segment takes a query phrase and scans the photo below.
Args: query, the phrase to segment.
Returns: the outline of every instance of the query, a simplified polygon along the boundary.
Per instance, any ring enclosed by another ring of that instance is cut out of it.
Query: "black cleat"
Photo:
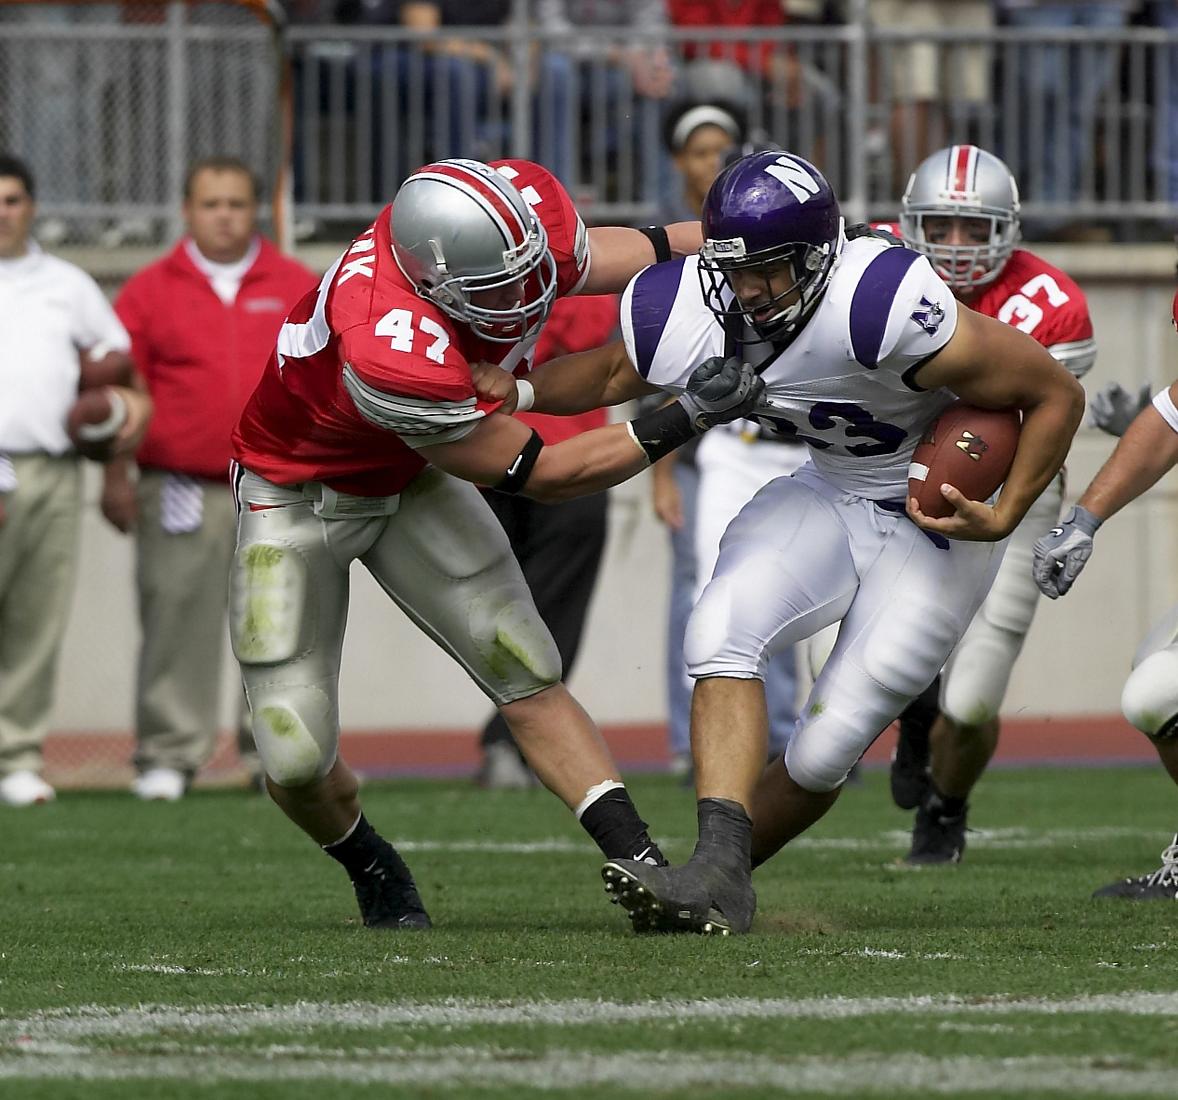
[[[613,860],[604,865],[602,875],[610,900],[626,909],[636,933],[695,933],[726,936],[748,932],[756,907],[756,897],[749,875],[741,876],[716,865],[695,861],[679,868],[659,867],[630,860]]]
[[[1098,889],[1093,894],[1094,899],[1112,897],[1133,900],[1163,900],[1178,901],[1178,833],[1170,845],[1162,852],[1159,870],[1134,878],[1127,878]]]
[[[400,874],[393,868],[375,863],[372,868],[362,873],[353,883],[364,926],[370,928],[408,930],[424,930],[432,927],[412,877]]]
[[[913,831],[911,848],[904,861],[911,865],[928,865],[957,863],[961,861],[966,845],[966,826],[967,806],[959,815],[949,816],[942,813],[937,798],[925,798],[917,811]]]

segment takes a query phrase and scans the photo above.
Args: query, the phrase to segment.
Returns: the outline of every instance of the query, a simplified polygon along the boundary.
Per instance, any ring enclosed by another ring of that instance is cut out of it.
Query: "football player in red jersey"
[[[959,862],[965,845],[967,798],[994,753],[999,735],[998,713],[1014,663],[1031,624],[1039,594],[1031,573],[1032,544],[1058,522],[1063,498],[1062,470],[1030,509],[1012,536],[993,587],[940,677],[939,714],[935,694],[926,694],[901,721],[901,739],[893,762],[892,793],[902,808],[917,807],[909,864]],[[905,245],[926,255],[957,298],[975,311],[1000,320],[1032,336],[1078,378],[1092,367],[1096,355],[1092,324],[1083,292],[1068,275],[1028,250],[1015,247],[1019,237],[1019,197],[1015,180],[1001,159],[974,145],[954,145],[930,155],[912,174],[903,197],[899,233]]]
[[[338,680],[351,562],[358,558],[425,634],[451,654],[501,711],[537,777],[567,804],[604,853],[662,862],[593,722],[562,685],[559,655],[535,607],[506,535],[475,485],[552,501],[595,492],[622,481],[710,425],[745,415],[762,385],[753,370],[732,362],[701,367],[681,400],[628,423],[603,427],[547,448],[536,433],[475,392],[471,368],[491,362],[516,373],[520,407],[528,405],[527,362],[554,299],[565,294],[619,292],[631,276],[653,261],[696,250],[701,240],[698,222],[652,230],[586,229],[561,184],[532,162],[448,160],[420,168],[286,319],[267,368],[234,433],[239,530],[231,581],[231,629],[271,795],[285,813],[349,871],[366,926],[421,929],[431,925],[407,866],[361,814],[354,775],[338,755]]]
[[[1155,394],[1128,424],[1112,424],[1111,405],[1097,424],[1122,437],[1114,451],[1089,484],[1066,519],[1034,544],[1034,579],[1045,595],[1054,599],[1067,593],[1091,556],[1096,530],[1117,512],[1145,492],[1178,463],[1178,383],[1174,383]],[[1125,717],[1151,740],[1167,773],[1178,784],[1178,605],[1171,607],[1138,647],[1120,702]],[[1178,833],[1163,851],[1159,868],[1144,875],[1124,878],[1096,890],[1093,896],[1143,900],[1178,901]],[[1122,416],[1137,400],[1113,384],[1104,393],[1119,391],[1124,404]],[[1178,327],[1178,294],[1173,303],[1174,324]]]

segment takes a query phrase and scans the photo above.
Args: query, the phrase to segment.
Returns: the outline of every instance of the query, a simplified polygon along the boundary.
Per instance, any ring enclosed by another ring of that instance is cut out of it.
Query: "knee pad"
[[[816,715],[810,714],[801,724],[785,751],[785,766],[790,777],[802,788],[813,793],[825,793],[840,787],[864,750],[860,737],[851,724],[826,708]]]
[[[1178,737],[1178,648],[1168,647],[1149,655],[1132,671],[1123,689],[1121,704],[1124,715],[1131,724],[1154,741],[1171,741]]]
[[[307,646],[307,564],[296,549],[284,543],[260,541],[241,546],[235,554],[231,572],[230,595],[230,632],[233,652],[242,665],[270,665],[289,660]]]
[[[500,704],[529,696],[560,681],[563,673],[561,657],[551,633],[541,618],[527,590],[517,591],[514,584],[492,592],[473,602],[470,613],[469,628],[485,667],[499,687],[491,696]]]
[[[333,703],[327,692],[317,685],[302,685],[297,687],[285,686],[279,691],[272,690],[250,691],[251,717],[255,742],[267,774],[277,785],[285,787],[304,786],[324,777],[334,765],[338,750],[338,730]]]
[[[979,615],[975,619],[955,651],[943,682],[941,709],[951,719],[961,726],[978,726],[998,716],[1016,658],[1021,650],[1026,634],[1005,630]]]

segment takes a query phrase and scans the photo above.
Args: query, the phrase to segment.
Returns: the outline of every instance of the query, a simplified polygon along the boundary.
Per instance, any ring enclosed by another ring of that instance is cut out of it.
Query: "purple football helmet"
[[[714,181],[705,198],[701,217],[704,239],[698,270],[706,304],[721,321],[742,316],[764,340],[790,338],[801,329],[821,298],[844,238],[838,202],[828,182],[812,164],[789,152],[770,150],[746,155],[726,168]],[[764,272],[764,292],[751,296],[747,279],[740,280],[746,296],[743,301],[730,280],[731,272],[754,268]],[[771,275],[788,265],[793,284],[774,295],[770,285]]]

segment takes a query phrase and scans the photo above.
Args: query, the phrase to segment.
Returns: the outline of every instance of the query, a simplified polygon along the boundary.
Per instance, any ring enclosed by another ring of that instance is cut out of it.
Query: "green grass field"
[[[1178,905],[1090,901],[1090,890],[1122,874],[1151,870],[1178,822],[1178,796],[1160,769],[995,771],[976,792],[969,851],[960,868],[901,869],[908,817],[891,807],[882,772],[849,790],[827,819],[757,874],[760,907],[753,934],[742,938],[636,937],[600,887],[598,855],[556,800],[543,792],[484,793],[464,783],[422,780],[368,784],[367,814],[407,854],[437,927],[428,934],[373,933],[359,926],[346,877],[262,797],[200,791],[178,805],[140,804],[124,794],[65,794],[53,806],[0,812],[0,1095],[6,1098],[221,1097],[281,1098],[563,1095],[909,1096],[920,1093],[997,1097],[1178,1096]],[[667,778],[637,778],[634,796],[673,858],[687,856],[694,825],[694,800]]]

